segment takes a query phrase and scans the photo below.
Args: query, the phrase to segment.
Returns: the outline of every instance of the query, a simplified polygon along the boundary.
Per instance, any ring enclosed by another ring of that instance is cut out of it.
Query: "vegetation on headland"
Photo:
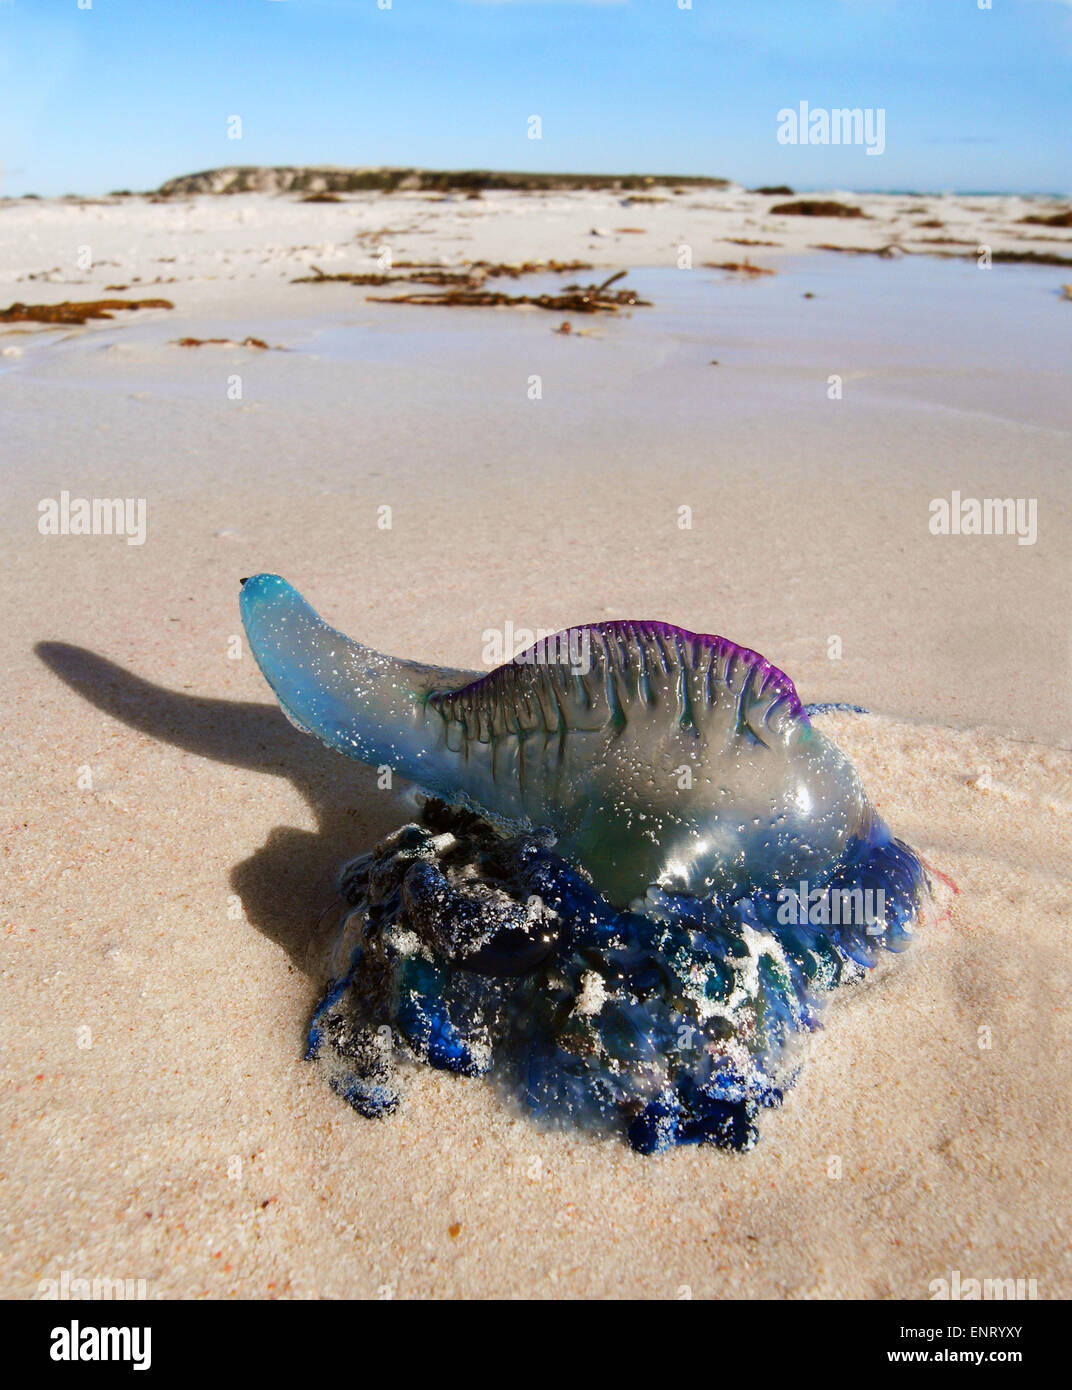
[[[657,186],[719,188],[728,187],[729,181],[722,178],[678,175],[543,173],[478,170],[446,171],[396,167],[345,168],[308,166],[233,166],[189,174],[166,181],[156,192],[159,197],[256,192],[318,194],[409,191],[442,193],[492,190],[543,191],[590,190],[635,191]]]

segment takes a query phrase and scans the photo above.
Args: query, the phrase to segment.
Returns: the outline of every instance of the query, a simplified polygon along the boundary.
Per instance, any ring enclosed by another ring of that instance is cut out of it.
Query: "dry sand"
[[[732,190],[623,208],[609,195],[490,195],[481,201],[371,196],[329,206],[256,196],[171,202],[0,204],[0,304],[92,298],[113,282],[174,299],[177,308],[72,328],[0,332],[5,571],[3,1153],[3,1295],[24,1298],[59,1275],[146,1278],[150,1296],[926,1296],[936,1278],[1036,1278],[1040,1297],[1069,1297],[1072,811],[1068,337],[1072,308],[1057,296],[1067,270],[799,253],[817,241],[887,245],[927,211],[969,242],[1043,249],[1019,199],[859,198],[874,222],[770,219],[767,200]],[[321,917],[339,864],[412,813],[405,796],[297,734],[278,713],[248,653],[232,659],[238,576],[264,569],[285,573],[336,625],[385,650],[450,665],[479,666],[484,629],[625,617],[663,618],[753,645],[792,674],[805,700],[855,699],[875,714],[823,716],[893,828],[960,889],[907,952],[834,998],[784,1108],[765,1115],[754,1153],[684,1150],[645,1160],[619,1144],[534,1128],[483,1082],[417,1072],[401,1114],[385,1124],[359,1120],[300,1059],[308,1016],[323,982]],[[366,271],[384,240],[397,258],[588,259],[609,271],[628,264],[655,306],[560,337],[542,312],[390,308],[349,286],[291,286],[305,266]],[[70,494],[147,500],[147,542],[38,534],[38,502]],[[1036,500],[1038,539],[930,535],[928,503],[952,492]],[[681,242],[701,261],[750,255],[780,272],[756,282],[672,269]],[[293,351],[173,347],[182,335],[266,338]],[[778,239],[774,250],[734,248],[731,236]]]

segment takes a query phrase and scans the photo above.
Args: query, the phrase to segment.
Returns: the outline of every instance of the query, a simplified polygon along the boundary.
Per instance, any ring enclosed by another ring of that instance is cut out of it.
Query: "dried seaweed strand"
[[[122,309],[136,310],[142,308],[174,309],[174,303],[165,299],[147,299],[136,301],[104,299],[84,302],[67,301],[50,305],[30,305],[19,302],[13,303],[6,309],[0,309],[0,323],[31,322],[65,325],[85,324],[88,319],[112,319],[114,311]]]

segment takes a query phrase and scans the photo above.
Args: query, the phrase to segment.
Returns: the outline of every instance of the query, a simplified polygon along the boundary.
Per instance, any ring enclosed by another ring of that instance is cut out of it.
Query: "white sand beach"
[[[1072,967],[1072,520],[1069,266],[1001,263],[1001,251],[1072,256],[1072,231],[1020,220],[1061,205],[1018,197],[813,194],[862,208],[862,219],[773,214],[786,196],[653,186],[650,203],[607,192],[349,195],[332,204],[263,195],[0,201],[0,306],[155,297],[174,303],[71,326],[0,322],[0,418],[5,576],[2,1091],[3,1297],[29,1297],[58,1274],[145,1278],[150,1297],[930,1297],[932,1281],[952,1277],[1036,1279],[1040,1298],[1072,1295],[1069,980]],[[240,638],[238,578],[265,570],[286,575],[334,625],[384,652],[477,669],[488,628],[559,628],[612,617],[661,619],[752,646],[791,675],[804,701],[852,701],[870,713],[816,716],[854,762],[883,817],[936,870],[937,910],[910,949],[833,998],[783,1108],[764,1113],[753,1153],[694,1148],[642,1159],[621,1143],[537,1128],[483,1081],[415,1070],[401,1113],[382,1123],[359,1119],[302,1057],[309,1015],[325,981],[323,916],[340,864],[413,815],[412,801],[289,726]],[[623,271],[649,305],[604,314],[374,303],[393,288],[291,282],[302,275],[374,274],[388,247],[391,263],[585,261],[594,269],[488,281],[507,294],[553,292]],[[41,534],[41,504],[62,496],[144,504],[145,537]],[[1002,534],[935,534],[933,503],[1011,499],[1024,527]],[[772,276],[707,268],[748,260]],[[180,337],[230,341],[183,349]]]

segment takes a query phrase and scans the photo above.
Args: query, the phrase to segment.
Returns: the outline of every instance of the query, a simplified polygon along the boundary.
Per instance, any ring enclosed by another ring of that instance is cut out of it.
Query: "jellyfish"
[[[542,1122],[620,1131],[640,1153],[696,1142],[740,1151],[755,1144],[760,1109],[778,1104],[800,1065],[802,1038],[817,1025],[824,996],[906,945],[929,892],[924,865],[878,817],[849,759],[814,725],[788,676],[749,647],[661,622],[617,621],[570,627],[485,674],[383,656],[336,631],[283,578],[265,574],[243,581],[240,606],[251,649],[282,710],[296,726],[343,754],[409,780],[425,797],[419,817],[343,868],[333,977],[310,1025],[308,1053],[324,1065],[330,1084],[361,1114],[380,1118],[398,1109],[405,1068],[418,1061],[466,1076],[488,1076]]]

